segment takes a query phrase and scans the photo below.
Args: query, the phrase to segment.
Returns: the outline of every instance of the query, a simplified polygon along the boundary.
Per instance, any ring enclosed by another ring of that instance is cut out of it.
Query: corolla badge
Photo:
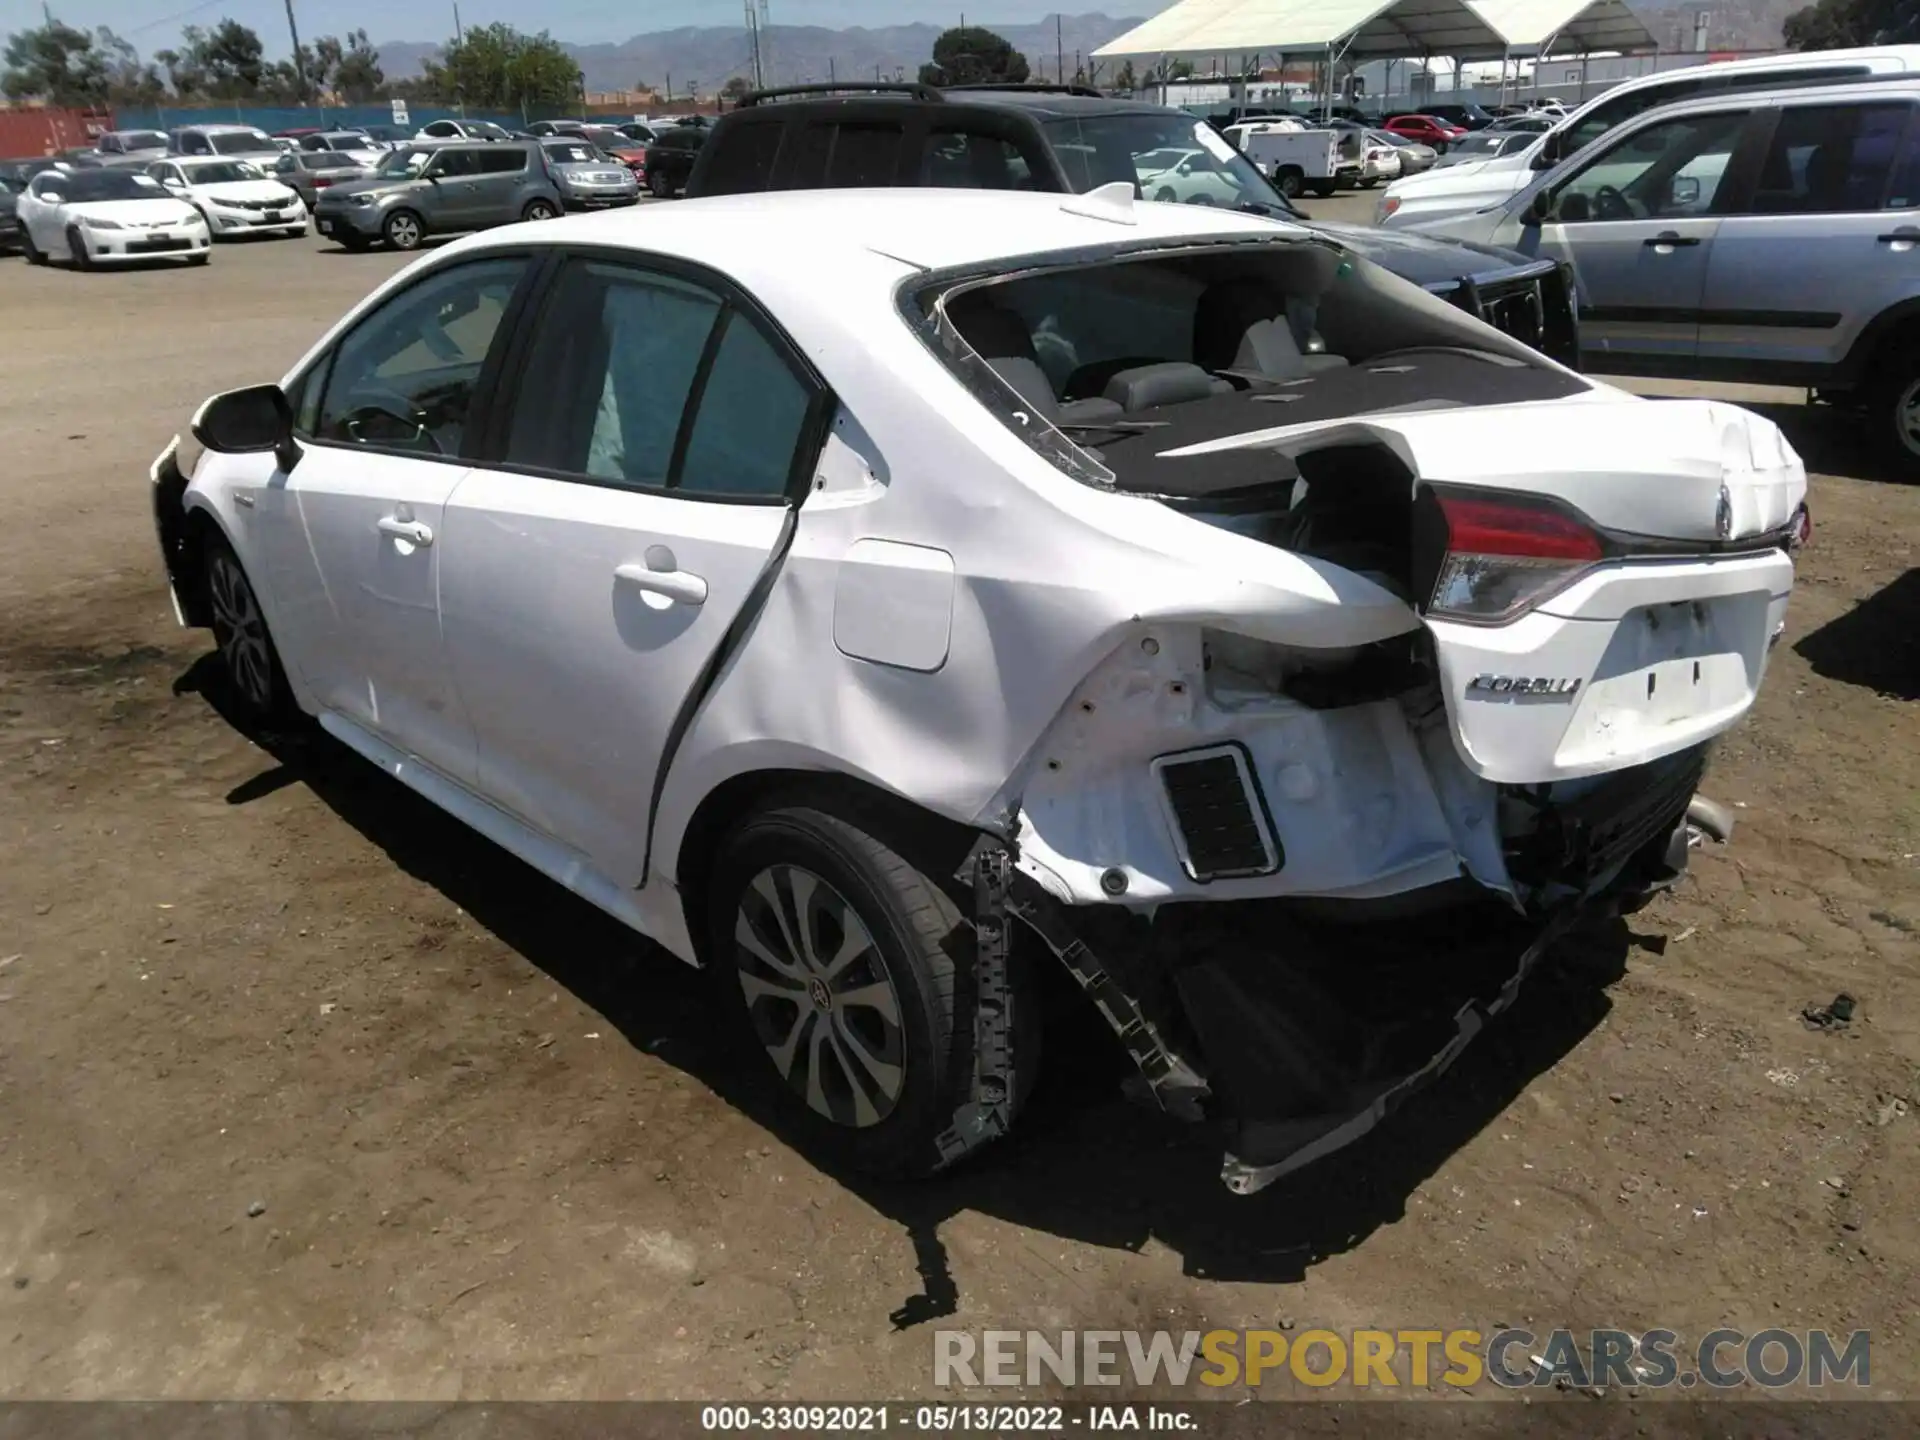
[[[1724,483],[1720,486],[1716,514],[1716,534],[1719,539],[1724,540],[1731,538],[1733,527],[1733,506],[1730,488]]]
[[[1579,690],[1583,680],[1577,677],[1532,677],[1483,674],[1475,676],[1467,687],[1469,691],[1500,694],[1556,696],[1571,696]]]

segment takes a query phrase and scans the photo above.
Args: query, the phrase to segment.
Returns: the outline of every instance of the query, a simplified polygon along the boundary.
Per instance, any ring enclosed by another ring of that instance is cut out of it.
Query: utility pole
[[[1056,11],[1056,65],[1058,82],[1063,85],[1067,82],[1064,69],[1063,23],[1061,15]]]
[[[829,56],[829,83],[837,86],[836,62],[834,57]]]
[[[453,0],[452,9],[455,28],[455,40],[457,46],[463,44],[464,32],[457,0]],[[460,117],[464,120],[466,116],[466,109],[464,99],[464,86],[456,86],[456,96]]]
[[[293,0],[285,0],[285,8],[291,37],[299,103],[304,105],[308,94],[305,64],[295,20]]]
[[[755,89],[765,88],[765,82],[762,56],[761,37],[754,0],[745,0],[745,18],[749,41],[749,62]]]

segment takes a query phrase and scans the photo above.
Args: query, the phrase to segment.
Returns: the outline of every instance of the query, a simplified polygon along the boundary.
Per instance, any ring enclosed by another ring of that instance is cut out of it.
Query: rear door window
[[[943,188],[1021,189],[1033,188],[1031,167],[1016,145],[1000,137],[956,127],[933,127],[928,133],[922,148],[918,178],[919,185]]]
[[[485,174],[502,174],[517,173],[526,168],[527,153],[518,147],[500,147],[490,149],[478,155],[479,172]]]
[[[745,122],[733,126],[707,159],[702,181],[705,194],[756,192],[767,189],[780,155],[785,124],[777,119]]]
[[[805,124],[800,136],[792,184],[793,189],[878,187],[892,186],[898,173],[905,132],[901,123],[882,121],[827,121]]]
[[[1861,104],[1857,105],[1803,105],[1783,110],[1762,164],[1750,210],[1758,214],[1828,214],[1872,212],[1890,205],[1890,184],[1898,161],[1910,173],[1912,161],[1901,161],[1901,149],[1914,107],[1904,104]],[[1911,205],[1910,180],[1901,180],[1901,209]]]

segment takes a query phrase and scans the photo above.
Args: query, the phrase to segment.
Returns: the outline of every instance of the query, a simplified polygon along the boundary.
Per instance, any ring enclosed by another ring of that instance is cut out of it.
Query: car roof
[[[1613,96],[1683,80],[1706,70],[1714,76],[1745,76],[1776,71],[1786,73],[1809,70],[1825,70],[1848,64],[1899,61],[1898,67],[1889,67],[1891,73],[1920,71],[1920,45],[1895,45],[1776,54],[1714,63],[1706,67],[1689,66],[1647,74],[1620,82],[1572,110],[1567,118],[1574,118]]]
[[[519,245],[530,240],[629,247],[714,266],[754,291],[790,288],[811,270],[796,257],[876,254],[926,270],[989,265],[1044,254],[1113,245],[1189,240],[1310,238],[1310,232],[1298,226],[1215,207],[1139,202],[1114,208],[1128,223],[1080,212],[1100,209],[1095,197],[1020,191],[951,191],[906,187],[873,190],[835,189],[765,192],[688,200],[674,205],[606,212],[495,230],[445,248],[449,251],[482,248],[494,236]],[[768,232],[781,235],[779,246],[765,244]]]
[[[1732,108],[1744,111],[1760,107],[1781,105],[1858,104],[1864,101],[1920,98],[1920,72],[1911,75],[1828,86],[1798,86],[1770,90],[1756,89],[1695,95],[1650,109],[1622,123],[1620,128],[1641,128],[1651,117],[1664,117]]]
[[[192,131],[206,134],[227,133],[264,134],[260,127],[251,125],[226,123],[196,123],[180,127],[181,132]]]

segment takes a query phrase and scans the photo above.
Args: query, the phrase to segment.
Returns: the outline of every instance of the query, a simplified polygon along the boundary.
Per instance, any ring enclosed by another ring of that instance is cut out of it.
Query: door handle
[[[1895,231],[1877,236],[1877,243],[1886,244],[1901,244],[1910,245],[1920,244],[1920,230],[1913,227],[1902,227]]]
[[[1645,247],[1666,248],[1697,247],[1701,242],[1698,237],[1680,235],[1676,232],[1668,231],[1642,241]]]
[[[377,529],[382,533],[410,543],[419,548],[426,548],[433,543],[433,530],[426,524],[393,516],[384,516],[377,521]]]
[[[624,564],[616,568],[615,575],[619,581],[645,593],[656,594],[672,601],[696,607],[703,604],[708,595],[708,584],[704,578],[689,572],[671,569],[655,569],[648,565]]]

